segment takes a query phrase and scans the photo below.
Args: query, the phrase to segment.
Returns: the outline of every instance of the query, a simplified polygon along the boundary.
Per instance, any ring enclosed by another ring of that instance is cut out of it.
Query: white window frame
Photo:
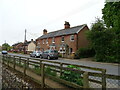
[[[66,40],[63,41],[62,37],[63,39],[64,37],[63,35],[61,38],[61,42],[64,42]]]
[[[60,47],[59,50],[60,53],[66,53],[66,51],[65,47]]]
[[[55,43],[55,38],[53,36],[52,41],[52,43]]]
[[[45,44],[44,39],[43,40],[43,44]]]
[[[70,41],[74,41],[75,39],[75,35],[71,35],[70,37]],[[74,37],[74,40],[71,39]]]
[[[48,44],[48,37],[46,40],[46,44]]]

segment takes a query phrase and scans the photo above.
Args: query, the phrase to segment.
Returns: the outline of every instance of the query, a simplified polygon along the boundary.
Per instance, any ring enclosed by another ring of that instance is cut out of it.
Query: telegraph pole
[[[23,42],[26,42],[26,28],[25,31],[25,39],[24,37],[25,41]]]
[[[26,54],[26,50],[25,46],[26,40],[26,30],[25,28],[25,32],[24,43],[24,54]]]

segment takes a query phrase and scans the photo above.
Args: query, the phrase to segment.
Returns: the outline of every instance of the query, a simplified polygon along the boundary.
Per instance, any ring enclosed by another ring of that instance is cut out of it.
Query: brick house
[[[16,43],[12,45],[13,49],[12,51],[17,52],[22,52],[24,48],[23,47],[23,43],[21,42],[17,43]]]
[[[71,27],[70,26],[69,22],[66,22],[65,20],[64,29],[59,30],[52,32],[47,33],[47,31],[45,28],[43,31],[43,35],[36,39],[36,44],[39,50],[43,51],[49,49],[56,49],[60,52],[59,53],[69,56],[67,55],[71,55],[71,54],[76,52],[78,48],[80,48],[87,47],[89,42],[88,41],[86,37],[85,32],[89,30],[88,26],[85,24],[77,26]]]

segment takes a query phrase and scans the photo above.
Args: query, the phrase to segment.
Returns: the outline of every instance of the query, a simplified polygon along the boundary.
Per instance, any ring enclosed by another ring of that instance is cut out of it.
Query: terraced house
[[[59,30],[52,32],[47,33],[47,31],[45,28],[43,31],[43,35],[36,39],[36,41],[37,49],[43,51],[49,49],[56,49],[60,52],[59,53],[67,55],[67,56],[73,54],[71,53],[75,53],[78,48],[80,48],[87,47],[89,42],[88,41],[86,37],[85,32],[89,30],[87,25],[85,24],[77,26],[71,27],[70,26],[69,22],[66,22],[65,20],[64,29]]]

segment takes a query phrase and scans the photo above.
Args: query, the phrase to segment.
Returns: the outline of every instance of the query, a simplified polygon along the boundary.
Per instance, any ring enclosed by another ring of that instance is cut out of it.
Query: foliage
[[[68,81],[75,83],[79,85],[83,86],[83,83],[81,78],[79,77],[82,75],[73,71],[65,70],[62,75],[61,78]],[[69,65],[66,67],[74,69],[79,69],[79,70],[81,69],[73,65]]]
[[[34,69],[33,69],[36,74],[40,74],[41,72],[40,66],[38,65],[34,65]]]
[[[118,2],[106,2],[106,3],[103,9],[102,8],[103,17],[101,18],[103,18],[105,23],[108,28],[111,27],[115,27],[119,29],[120,27],[120,1]]]
[[[52,70],[52,67],[48,66],[45,68],[45,73],[49,75],[56,76],[58,74],[56,72]]]
[[[8,43],[4,43],[3,45],[2,43],[2,50],[7,50],[8,52],[11,48],[9,44]]]
[[[112,37],[109,38],[112,38],[111,43],[112,51],[111,49],[112,53],[111,54],[113,55],[109,56],[106,57],[110,58],[111,59],[109,60],[114,59],[114,62],[119,62],[120,63],[119,59],[120,61],[120,1],[118,2],[107,2],[105,5],[105,6],[102,11],[103,15],[103,17],[101,18],[103,18],[106,25],[106,26],[112,30]]]
[[[95,54],[96,61],[109,62],[118,62],[118,55],[116,56],[117,51],[116,47],[118,44],[118,43],[116,44],[117,39],[118,41],[118,36],[117,38],[113,28],[105,28],[104,24],[102,20],[96,20],[96,22],[92,25],[91,32],[90,30],[87,34],[88,38],[89,39],[91,43],[91,47],[94,48],[96,55]]]
[[[83,58],[93,57],[95,54],[95,50],[92,48],[80,48],[76,51],[75,56],[76,59]]]
[[[59,56],[61,59],[62,55],[63,54],[59,54],[58,58]]]

